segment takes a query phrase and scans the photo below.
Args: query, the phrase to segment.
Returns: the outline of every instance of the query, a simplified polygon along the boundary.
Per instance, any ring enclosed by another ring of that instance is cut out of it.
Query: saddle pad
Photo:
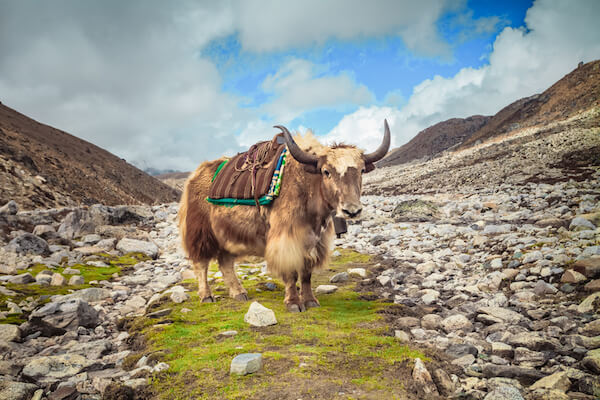
[[[272,141],[260,142],[253,146],[249,150],[221,163],[214,175],[207,200],[213,204],[232,205],[255,205],[257,200],[260,205],[269,204],[278,194],[287,151],[285,144],[280,144],[276,137]]]

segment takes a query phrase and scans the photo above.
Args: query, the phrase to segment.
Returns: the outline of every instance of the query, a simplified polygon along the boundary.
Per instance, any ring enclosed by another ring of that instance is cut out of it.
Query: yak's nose
[[[350,205],[343,208],[342,209],[342,213],[343,211],[344,215],[350,218],[354,218],[358,216],[361,212],[362,210],[362,206],[354,206]]]

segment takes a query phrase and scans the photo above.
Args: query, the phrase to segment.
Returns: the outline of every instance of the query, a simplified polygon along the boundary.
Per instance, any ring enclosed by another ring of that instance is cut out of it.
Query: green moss
[[[166,303],[161,306],[174,309],[167,319],[172,323],[162,326],[156,326],[157,321],[140,317],[130,331],[142,331],[148,340],[148,348],[144,353],[163,351],[163,360],[171,366],[168,375],[156,375],[151,382],[161,399],[193,399],[216,398],[239,399],[264,397],[265,393],[282,390],[292,382],[298,386],[297,398],[322,398],[319,393],[307,394],[321,384],[330,386],[332,382],[366,391],[381,392],[381,398],[403,397],[401,384],[388,372],[400,367],[400,361],[417,357],[428,360],[423,354],[386,335],[388,329],[378,311],[390,305],[382,302],[361,300],[351,281],[333,294],[320,296],[321,307],[302,313],[288,313],[284,305],[282,284],[274,291],[256,291],[265,281],[244,281],[249,296],[275,312],[279,324],[270,327],[254,328],[243,322],[249,303],[237,302],[226,297],[216,303],[200,304],[196,293],[192,292],[191,299],[181,304]],[[263,354],[264,368],[257,373],[244,377],[230,376],[228,372],[232,358],[239,353],[258,352]],[[333,260],[328,269],[314,275],[314,285],[326,282],[331,273],[371,261],[371,257],[347,250],[341,250],[342,255]],[[224,339],[219,333],[227,330],[237,330],[238,335]],[[309,364],[304,368],[299,367],[300,362]],[[182,308],[192,309],[186,313],[181,312]]]

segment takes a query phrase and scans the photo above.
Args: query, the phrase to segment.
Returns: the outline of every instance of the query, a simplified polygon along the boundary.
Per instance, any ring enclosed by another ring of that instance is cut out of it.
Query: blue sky
[[[516,99],[542,91],[576,67],[577,63],[600,58],[599,0],[482,1],[448,0],[379,0],[371,2],[344,0],[289,2],[270,0],[177,1],[88,1],[64,0],[50,3],[25,0],[0,3],[0,101],[27,115],[92,142],[143,168],[190,170],[203,161],[243,150],[256,141],[272,138],[275,123],[303,132],[310,127],[324,142],[346,141],[371,151],[380,142],[384,117],[390,122],[393,147],[404,144],[426,127],[449,118],[495,113]]]

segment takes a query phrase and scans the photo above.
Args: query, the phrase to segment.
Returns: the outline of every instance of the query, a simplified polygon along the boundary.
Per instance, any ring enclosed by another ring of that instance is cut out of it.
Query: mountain
[[[127,204],[156,204],[177,201],[180,193],[107,151],[93,144],[62,131],[36,121],[0,103],[0,188],[0,205],[14,199],[22,208],[53,207],[100,203],[108,205]]]
[[[386,157],[377,164],[379,167],[406,163],[418,159],[427,159],[452,147],[461,144],[489,121],[490,117],[486,116],[477,115],[466,118],[454,118],[436,124],[420,132],[412,140],[400,147],[392,150]]]
[[[392,150],[388,156],[379,162],[378,166],[397,165],[420,159],[429,159],[447,150],[465,149],[497,137],[515,134],[523,129],[563,120],[600,104],[600,59],[579,66],[542,93],[520,99],[510,104],[491,117],[477,115],[463,119],[456,118],[441,122],[418,133],[411,141],[400,147]]]

